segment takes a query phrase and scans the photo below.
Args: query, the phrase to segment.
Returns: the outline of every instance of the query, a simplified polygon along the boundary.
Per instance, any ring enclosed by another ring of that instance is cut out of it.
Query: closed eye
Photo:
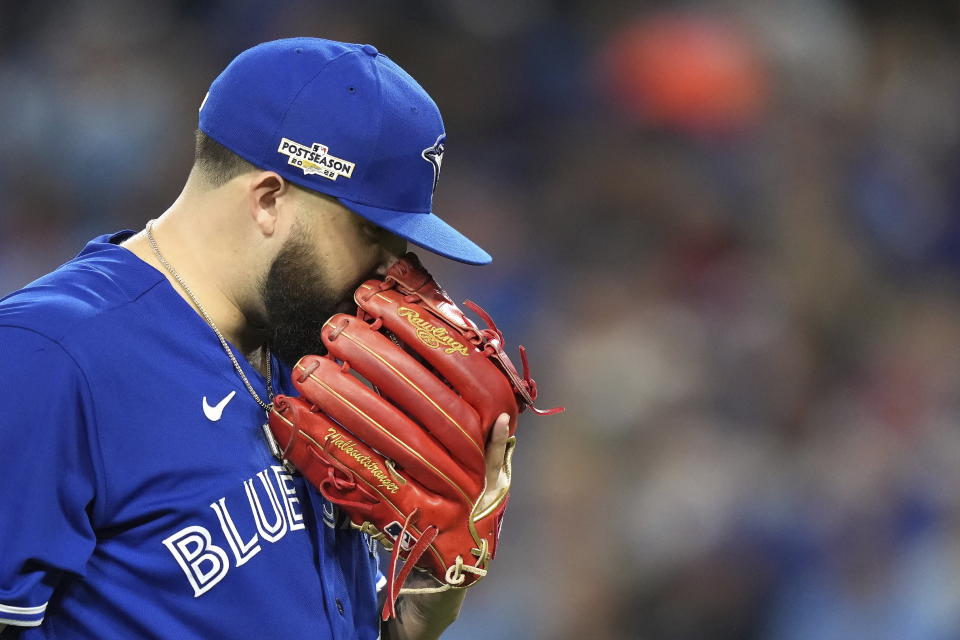
[[[361,223],[361,224],[364,235],[372,242],[379,243],[383,237],[384,238],[387,231],[381,227],[369,222],[365,221]]]

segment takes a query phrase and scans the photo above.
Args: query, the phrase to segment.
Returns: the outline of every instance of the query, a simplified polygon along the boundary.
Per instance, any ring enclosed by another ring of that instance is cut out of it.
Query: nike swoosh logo
[[[209,420],[214,422],[219,421],[222,417],[223,412],[228,403],[233,399],[236,394],[236,390],[232,391],[224,398],[220,402],[213,406],[209,405],[206,395],[203,398],[203,410],[205,415]]]

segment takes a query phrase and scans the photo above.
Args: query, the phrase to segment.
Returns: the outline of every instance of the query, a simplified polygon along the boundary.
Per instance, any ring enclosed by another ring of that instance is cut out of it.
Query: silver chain
[[[263,400],[257,393],[244,373],[238,361],[226,340],[220,331],[194,294],[179,274],[167,260],[161,254],[152,230],[155,220],[150,220],[146,226],[146,234],[154,253],[159,261],[180,286],[200,312],[203,317],[219,339],[220,343],[246,388],[255,401],[266,411],[271,411],[271,405]],[[268,398],[272,403],[274,397],[271,372],[272,366],[270,349],[265,348],[265,373]]]

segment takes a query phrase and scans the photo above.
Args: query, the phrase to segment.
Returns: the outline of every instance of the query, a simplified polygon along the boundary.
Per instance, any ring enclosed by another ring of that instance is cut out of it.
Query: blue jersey
[[[265,413],[246,390],[212,330],[174,290],[162,274],[116,243],[131,234],[95,238],[77,258],[0,302],[0,385],[7,399],[0,411],[0,623],[25,627],[21,638],[378,638],[376,597],[378,574],[375,547],[366,536],[339,524],[335,508],[272,458],[262,430]],[[264,378],[237,353],[244,372],[261,395],[265,394]],[[288,373],[273,362],[275,385],[291,394]]]

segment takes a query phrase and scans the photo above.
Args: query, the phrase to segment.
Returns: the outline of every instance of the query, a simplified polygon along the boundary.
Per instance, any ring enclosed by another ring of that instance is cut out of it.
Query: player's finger
[[[486,450],[486,464],[487,486],[496,486],[500,473],[503,468],[509,431],[509,414],[503,413],[497,418],[491,431],[491,438]]]

